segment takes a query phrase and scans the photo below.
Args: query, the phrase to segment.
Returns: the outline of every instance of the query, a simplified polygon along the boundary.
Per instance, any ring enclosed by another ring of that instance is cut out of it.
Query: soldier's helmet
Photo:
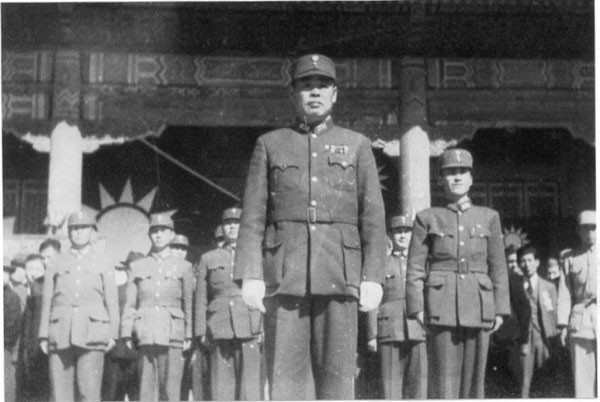
[[[446,168],[452,168],[459,167],[471,169],[473,168],[473,160],[472,156],[470,152],[464,149],[456,148],[445,150],[440,157],[439,163],[439,167],[438,171],[441,173],[442,170]]]
[[[413,225],[413,220],[410,215],[395,215],[390,218],[388,222],[388,226],[390,230],[396,229],[399,228],[408,228],[412,229]]]
[[[318,54],[308,54],[295,59],[292,65],[291,74],[292,81],[305,77],[313,75],[317,75],[324,76],[336,81],[336,71],[334,62],[329,57]]]
[[[241,217],[242,212],[241,208],[235,207],[231,207],[233,208],[228,208],[223,211],[222,218],[223,223],[224,221],[232,219],[239,220]]]
[[[174,228],[174,223],[172,219],[169,215],[165,214],[154,214],[151,216],[150,223],[150,229],[154,228],[155,227],[162,227],[169,228],[173,230]]]
[[[81,210],[69,216],[67,223],[68,227],[79,226],[89,226],[96,227],[96,220],[93,212]]]

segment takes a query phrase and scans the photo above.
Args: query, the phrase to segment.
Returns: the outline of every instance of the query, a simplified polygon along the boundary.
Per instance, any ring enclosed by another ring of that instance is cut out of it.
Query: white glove
[[[360,283],[360,296],[359,303],[360,305],[359,310],[363,312],[367,312],[372,310],[378,307],[381,301],[383,294],[383,290],[382,285],[376,282],[366,281]]]
[[[247,305],[252,308],[257,309],[263,313],[267,312],[263,303],[263,299],[265,295],[265,285],[264,281],[260,280],[252,279],[244,279],[242,283],[242,298]]]

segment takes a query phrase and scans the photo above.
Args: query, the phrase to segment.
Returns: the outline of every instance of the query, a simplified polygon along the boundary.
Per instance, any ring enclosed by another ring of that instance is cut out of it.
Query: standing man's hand
[[[252,279],[244,279],[242,285],[242,297],[244,301],[248,306],[252,308],[257,309],[263,313],[267,312],[263,303],[263,299],[265,295],[265,285],[264,281],[260,280]]]
[[[383,289],[380,283],[368,281],[365,281],[360,284],[360,298],[359,303],[360,305],[359,310],[363,312],[367,312],[373,310],[378,307],[381,301],[383,294]]]
[[[567,339],[568,331],[567,327],[563,327],[561,330],[560,335],[560,341],[562,346],[565,347],[567,346]]]
[[[498,314],[495,318],[494,324],[491,330],[490,334],[496,331],[500,328],[503,323],[503,317],[499,315]]]
[[[189,338],[187,339],[185,339],[183,343],[183,351],[187,351],[191,349],[192,344],[192,340]]]
[[[44,354],[48,355],[48,340],[46,339],[41,339],[39,343],[40,348]]]
[[[377,338],[372,338],[374,339],[369,340],[367,344],[367,349],[371,352],[377,352]]]
[[[424,317],[424,312],[422,311],[418,311],[420,312],[416,313],[415,318],[423,327],[425,326]]]
[[[116,342],[113,338],[109,339],[107,345],[105,349],[105,352],[108,352],[114,348],[116,344]]]

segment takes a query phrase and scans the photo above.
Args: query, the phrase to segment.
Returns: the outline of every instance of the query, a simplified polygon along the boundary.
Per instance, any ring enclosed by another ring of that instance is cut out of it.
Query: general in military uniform
[[[301,57],[292,64],[290,93],[297,113],[297,120],[292,126],[267,133],[257,140],[250,164],[243,201],[243,209],[235,263],[235,279],[243,281],[242,294],[248,305],[265,311],[265,342],[271,399],[353,399],[356,361],[358,306],[365,312],[377,307],[381,299],[385,253],[385,218],[378,175],[369,140],[361,134],[334,125],[330,114],[337,99],[336,73],[333,61],[325,56],[313,54]]]
[[[382,302],[380,307],[368,313],[368,327],[367,334],[370,349],[379,352],[384,395],[386,399],[396,400],[403,399],[427,399],[427,358],[425,342],[425,329],[421,322],[407,317],[405,299],[406,293],[405,289],[408,249],[410,241],[413,222],[411,216],[397,215],[390,219],[389,227],[392,247],[385,263],[385,282]]]
[[[558,325],[562,327],[561,339],[564,346],[568,340],[575,385],[575,398],[591,398],[597,396],[597,286],[597,271],[598,257],[596,251],[596,211],[587,210],[581,212],[578,216],[578,234],[581,241],[579,246],[572,250],[566,250],[562,253],[563,267],[563,274],[559,282],[558,319]]]
[[[262,313],[257,309],[250,309],[242,299],[240,286],[233,282],[233,266],[239,227],[239,221],[242,211],[238,208],[229,208],[223,212],[222,221],[225,243],[223,247],[205,253],[200,259],[198,271],[198,281],[195,294],[195,335],[201,343],[210,343],[211,400],[261,400],[261,355],[259,341],[262,336]]]
[[[81,211],[70,216],[68,220],[68,229],[71,246],[70,250],[58,255],[49,262],[45,274],[39,335],[41,350],[49,354],[49,367],[54,400],[58,401],[87,400],[99,400],[101,395],[101,384],[105,353],[113,347],[118,336],[119,322],[119,309],[116,285],[111,266],[105,256],[93,249],[91,242],[91,236],[96,224],[94,216],[87,212]]]
[[[508,279],[499,213],[491,209],[472,205],[468,195],[472,182],[472,156],[468,151],[461,149],[450,149],[441,154],[439,171],[448,204],[443,207],[432,207],[418,213],[415,219],[409,251],[407,274],[407,313],[421,320],[425,318],[429,329],[428,344],[429,371],[428,380],[428,397],[437,399],[446,398],[484,398],[484,380],[490,332],[494,331],[502,324],[503,316],[510,314]]]
[[[139,341],[141,358],[140,377],[140,401],[161,400],[180,401],[180,387],[184,363],[182,351],[190,348],[192,333],[192,312],[193,278],[191,272],[191,264],[172,254],[169,245],[174,236],[174,224],[171,218],[165,215],[159,214],[151,216],[149,234],[152,244],[150,255],[130,263],[131,272],[127,287],[126,301],[121,326],[121,337],[125,338],[130,347],[132,334],[134,331]]]

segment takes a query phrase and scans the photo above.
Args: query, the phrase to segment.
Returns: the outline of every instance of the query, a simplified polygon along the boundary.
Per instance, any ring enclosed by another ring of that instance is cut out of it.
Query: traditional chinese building
[[[320,52],[335,58],[341,88],[333,119],[339,124],[364,133],[372,140],[381,175],[387,210],[413,213],[441,199],[435,170],[436,156],[448,145],[459,144],[473,151],[475,162],[473,200],[500,210],[504,226],[525,234],[553,252],[573,242],[575,214],[583,208],[595,208],[594,46],[593,0],[502,0],[473,2],[465,0],[425,0],[410,2],[122,3],[2,4],[2,83],[5,249],[31,248],[48,229],[43,223],[50,215],[49,184],[51,133],[74,126],[81,135],[81,203],[98,211],[100,217],[120,205],[145,215],[150,211],[174,211],[178,229],[198,244],[208,244],[223,208],[239,201],[255,137],[270,129],[291,123],[293,112],[288,101],[289,68],[292,58],[307,52]]]

